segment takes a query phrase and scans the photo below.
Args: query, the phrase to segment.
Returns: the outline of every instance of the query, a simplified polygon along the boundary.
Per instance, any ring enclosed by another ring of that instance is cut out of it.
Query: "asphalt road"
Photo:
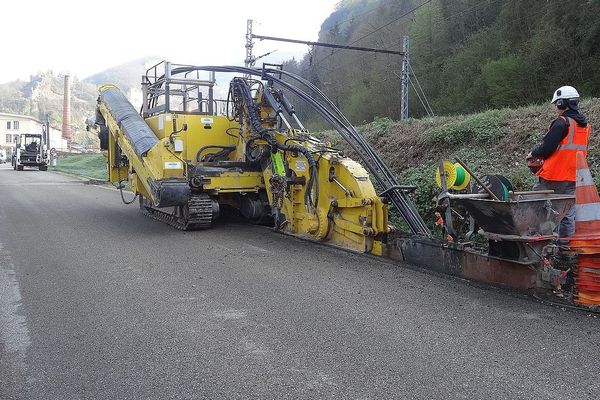
[[[525,298],[432,275],[283,236],[267,228],[221,221],[212,230],[184,233],[142,216],[135,205],[123,206],[116,191],[57,174],[35,171],[16,172],[0,166],[0,399],[145,399],[296,398],[521,399],[598,399],[600,395],[600,320],[583,313],[547,306]]]

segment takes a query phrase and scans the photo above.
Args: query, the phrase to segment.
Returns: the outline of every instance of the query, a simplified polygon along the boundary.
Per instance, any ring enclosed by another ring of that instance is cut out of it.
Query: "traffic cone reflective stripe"
[[[600,221],[600,208],[597,203],[591,203],[589,204],[576,205],[576,232],[575,237],[586,238],[589,240],[600,236],[599,219]]]
[[[577,187],[590,186],[595,184],[593,178],[586,161],[584,165],[577,165],[577,176],[576,183]],[[578,156],[577,161],[581,161]],[[578,152],[579,157],[580,152]],[[585,162],[585,155],[584,160]]]
[[[600,208],[597,203],[590,203],[584,204],[576,205],[576,211],[577,211],[576,215],[577,221],[584,222],[591,222],[600,220]]]

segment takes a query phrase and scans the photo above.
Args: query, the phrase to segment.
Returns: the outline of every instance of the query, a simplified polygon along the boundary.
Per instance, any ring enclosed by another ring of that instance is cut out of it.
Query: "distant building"
[[[41,134],[42,130],[43,122],[33,117],[29,116],[5,113],[0,113],[0,148],[11,152],[15,149],[15,145],[17,136],[24,133],[37,134]],[[50,141],[48,149],[67,150],[67,140],[63,139],[61,130],[50,127]]]

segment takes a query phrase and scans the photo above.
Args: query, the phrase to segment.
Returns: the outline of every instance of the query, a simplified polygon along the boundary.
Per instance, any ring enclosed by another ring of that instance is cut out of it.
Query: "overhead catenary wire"
[[[410,83],[414,90],[428,116],[432,117],[435,116],[426,95],[424,91],[420,85],[416,76],[412,70],[412,75],[417,83],[418,87],[414,84],[413,80],[409,74],[408,78]],[[396,77],[401,78],[394,70],[393,72]]]
[[[364,12],[354,15],[350,15],[349,17],[342,20],[336,22],[337,25],[340,25],[346,22],[353,20],[371,13],[375,11],[380,8],[380,3],[376,2],[376,6]],[[330,32],[332,28],[331,28],[327,31]]]
[[[408,65],[410,73],[413,75],[415,82],[411,80],[409,74],[409,80],[424,109],[429,116],[435,116],[435,115],[427,97],[421,85],[419,80],[414,71],[410,62]],[[488,0],[486,1],[481,1],[469,7],[444,18],[444,20],[451,21],[453,17],[464,14],[471,11],[476,10],[486,5],[496,3],[500,0]],[[330,73],[332,73],[360,60],[367,56],[369,54],[364,54],[359,57],[337,66],[334,68],[330,68],[322,67]],[[365,37],[370,35],[388,26],[395,21],[393,21],[372,31],[368,34],[350,43],[353,44]],[[333,52],[313,65],[314,68],[328,58],[334,55],[335,51],[331,51]],[[415,10],[429,3],[430,2],[424,2],[413,11]],[[398,20],[407,14],[405,14],[395,19]],[[460,42],[465,42],[468,38],[467,38]],[[382,47],[388,47],[383,45],[382,45]]]
[[[428,116],[432,117],[435,116],[432,109],[431,108],[427,99],[426,95],[420,86],[417,88],[414,83],[409,74],[408,79],[408,80],[421,103]],[[401,79],[401,75],[400,77],[396,72],[397,71],[392,71],[392,72],[397,78]],[[414,75],[416,79],[416,77],[413,72],[413,77]]]
[[[487,1],[481,1],[463,10],[461,10],[451,15],[446,17],[442,17],[442,21],[451,22],[454,17],[462,15],[472,10],[480,8],[480,6],[484,6],[499,2],[501,0],[489,0]],[[331,68],[321,67],[330,72],[334,72],[356,62],[358,60],[362,59],[368,55],[368,53],[366,53],[356,58],[355,58],[345,63],[337,65],[335,68]],[[320,60],[311,65],[315,67],[321,64],[325,60],[337,53],[336,51],[332,51],[332,53]],[[449,49],[468,40],[469,38],[464,39],[445,48],[445,49]],[[350,43],[353,44],[359,41],[375,32],[374,30],[368,34]],[[427,2],[420,5],[417,9],[421,7],[431,2]],[[397,18],[398,20],[407,15],[405,14]],[[383,44],[382,43],[382,47],[390,47]],[[385,27],[381,27],[376,29],[377,30]],[[388,26],[391,24],[387,24],[386,28]]]
[[[388,49],[374,48],[360,47],[348,45],[341,45],[332,43],[320,42],[308,41],[293,39],[276,37],[259,35],[252,35],[252,37],[262,40],[267,40],[284,42],[300,44],[306,44],[312,46],[328,47],[329,48],[351,50],[364,51],[376,53],[392,54],[397,55],[402,55],[405,53]]]
[[[405,13],[383,25],[366,34],[348,44],[352,45],[375,33],[376,33],[390,25],[409,15],[434,0],[427,0]],[[322,62],[336,53],[336,51],[332,51],[330,54],[315,63],[314,66],[319,66]]]

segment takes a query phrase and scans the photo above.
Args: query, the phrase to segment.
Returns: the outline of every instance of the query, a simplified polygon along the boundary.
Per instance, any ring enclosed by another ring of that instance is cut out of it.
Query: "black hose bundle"
[[[309,173],[310,177],[308,181],[305,193],[305,203],[310,205],[316,209],[318,205],[318,193],[317,164],[311,152],[305,147],[298,145],[280,144],[273,135],[271,131],[262,126],[259,113],[254,103],[248,82],[243,78],[236,77],[231,81],[230,88],[230,95],[234,103],[243,105],[244,111],[238,106],[235,108],[237,113],[245,112],[252,127],[260,137],[268,143],[273,153],[279,150],[296,152],[304,155],[308,162],[309,166]],[[313,200],[313,188],[314,186],[316,195]]]
[[[219,161],[222,159],[226,159],[232,152],[236,150],[236,146],[234,145],[227,146],[223,145],[208,145],[200,148],[196,154],[196,162],[212,162]],[[208,154],[201,158],[202,152],[209,149],[221,149],[217,152]]]

